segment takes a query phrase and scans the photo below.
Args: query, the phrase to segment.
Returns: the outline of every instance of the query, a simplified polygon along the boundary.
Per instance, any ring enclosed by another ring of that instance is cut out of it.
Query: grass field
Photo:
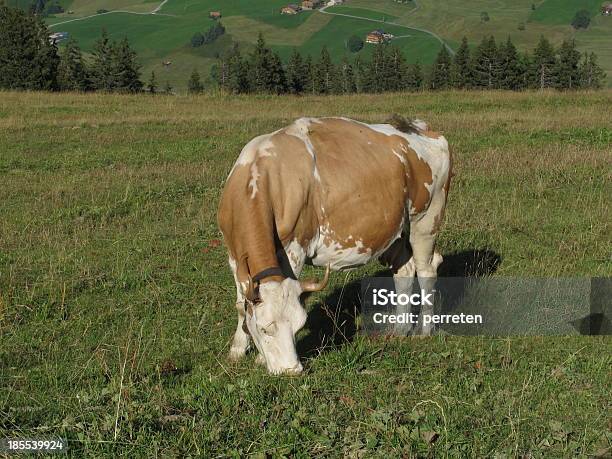
[[[0,404],[0,437],[60,435],[68,439],[72,457],[243,457],[247,456],[336,457],[586,457],[611,446],[610,418],[612,343],[609,337],[528,337],[500,338],[441,336],[426,339],[382,340],[355,335],[355,282],[381,268],[375,265],[347,273],[335,273],[326,290],[308,299],[309,321],[298,337],[298,349],[308,370],[300,377],[272,377],[254,363],[254,355],[235,365],[225,359],[235,326],[234,287],[215,217],[221,186],[242,146],[254,136],[280,128],[302,115],[343,115],[367,121],[382,121],[392,112],[423,118],[447,137],[454,151],[456,174],[438,250],[460,271],[480,253],[493,253],[500,261],[493,276],[610,276],[610,167],[612,160],[612,91],[587,93],[462,93],[363,95],[344,97],[191,97],[0,93]]]
[[[397,17],[384,12],[363,8],[358,8],[347,6],[341,5],[331,7],[326,10],[335,13],[350,15],[359,17],[372,19],[380,21],[392,21],[398,18]],[[384,25],[379,26],[384,28]]]
[[[577,11],[582,10],[586,10],[590,12],[592,17],[599,14],[602,2],[598,0],[546,0],[541,3],[531,15],[530,20],[549,24],[562,25],[566,25],[570,24]]]
[[[498,40],[504,40],[509,36],[520,49],[532,51],[542,34],[558,47],[564,39],[575,39],[579,49],[597,53],[600,58],[600,64],[608,73],[607,85],[612,87],[612,42],[609,38],[612,34],[612,17],[602,17],[598,12],[601,2],[593,0],[550,0],[540,1],[524,0],[508,1],[504,0],[493,2],[482,0],[456,1],[430,0],[419,3],[419,8],[415,11],[399,17],[397,22],[434,31],[454,46],[466,35],[470,42],[476,44],[484,37],[492,35]],[[570,25],[575,12],[581,9],[588,9],[593,16],[591,26],[586,30],[575,31]],[[480,13],[486,11],[491,19],[487,22],[481,22]],[[352,0],[352,4],[365,4],[368,0]],[[525,24],[525,30],[519,30],[519,24]],[[530,8],[533,3],[537,6],[535,12]],[[374,2],[370,8],[377,8]]]
[[[346,42],[353,35],[365,37],[373,28],[380,28],[381,24],[362,20],[328,15],[313,11],[291,16],[278,14],[283,1],[269,0],[266,4],[241,1],[221,2],[217,0],[198,2],[190,0],[170,0],[160,11],[160,15],[137,15],[126,13],[117,13],[95,16],[91,18],[59,25],[53,30],[65,30],[77,39],[84,50],[89,51],[104,27],[111,38],[118,39],[127,36],[143,64],[143,78],[147,78],[152,70],[156,72],[158,80],[163,84],[167,81],[175,88],[183,89],[194,67],[206,78],[219,55],[232,47],[233,43],[240,43],[245,52],[250,50],[259,33],[263,34],[268,44],[286,59],[296,47],[300,52],[318,58],[321,48],[326,45],[335,60],[339,61],[342,56],[357,56],[368,57],[374,48],[368,45],[356,55],[348,52]],[[385,30],[402,37],[393,43],[403,49],[409,61],[414,62],[418,59],[423,65],[432,63],[441,43],[426,33],[385,24]],[[195,31],[203,31],[212,25],[207,13],[212,10],[221,10],[224,16],[222,22],[227,30],[226,35],[218,42],[195,49],[188,44]],[[362,9],[350,10],[354,13],[361,12],[374,18],[382,19],[385,14]],[[172,65],[168,67],[162,65],[162,61],[171,61]],[[127,3],[121,9],[131,11]],[[146,8],[153,9],[150,3],[145,3]],[[49,21],[57,22],[59,18],[54,18]]]

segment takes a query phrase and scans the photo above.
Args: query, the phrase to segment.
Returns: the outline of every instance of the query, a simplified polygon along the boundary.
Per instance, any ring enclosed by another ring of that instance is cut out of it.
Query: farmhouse
[[[217,11],[212,11],[210,12],[209,13],[209,17],[213,19],[220,19],[222,15],[221,16],[221,12]]]
[[[306,10],[310,10],[314,9],[318,7],[322,4],[322,0],[304,0],[301,5],[302,9]]]
[[[369,33],[366,37],[366,43],[379,44],[383,43],[390,40],[394,37],[393,34],[386,32],[380,28]]]
[[[301,10],[301,9],[298,5],[294,4],[289,4],[281,9],[281,13],[284,14],[293,15],[298,14]]]
[[[601,10],[601,14],[607,16],[608,16],[612,15],[612,3],[610,3],[602,6]]]
[[[385,42],[385,38],[384,33],[380,30],[376,30],[371,32],[366,36],[366,43],[376,44],[380,44]]]

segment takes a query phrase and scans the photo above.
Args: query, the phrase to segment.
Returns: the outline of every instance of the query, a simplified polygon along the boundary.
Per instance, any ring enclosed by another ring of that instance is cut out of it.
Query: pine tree
[[[451,60],[447,48],[443,45],[434,62],[430,76],[429,87],[434,90],[446,89],[450,87],[451,79]]]
[[[353,69],[355,84],[355,91],[358,93],[364,92],[364,83],[363,85],[365,69],[363,68],[367,66],[364,64],[358,55],[354,60],[352,65]]]
[[[287,83],[289,92],[293,94],[300,94],[306,89],[308,77],[303,59],[298,50],[294,48],[287,65]]]
[[[41,18],[16,8],[0,7],[0,88],[35,90],[50,90],[57,89],[57,76],[59,60],[56,45],[49,42],[49,32]]]
[[[574,40],[569,41],[565,40],[562,44],[559,50],[559,56],[556,65],[555,72],[556,80],[556,87],[560,89],[579,89],[581,77],[579,67],[581,55],[576,49]]]
[[[580,71],[580,81],[581,87],[589,89],[598,89],[602,88],[606,75],[602,68],[597,63],[597,58],[596,54],[592,52],[589,54],[585,52],[579,69]]]
[[[350,63],[347,58],[344,58],[339,67],[339,77],[340,87],[337,92],[347,94],[356,93],[356,88],[355,73],[353,67]]]
[[[287,82],[285,73],[283,65],[281,60],[278,54],[273,52],[270,57],[269,74],[269,85],[267,90],[273,94],[284,94],[287,90]]]
[[[143,84],[140,80],[139,66],[136,60],[136,53],[131,49],[127,38],[123,38],[120,42],[113,44],[112,49],[112,66],[113,72],[114,88],[120,91],[127,92],[137,92],[142,89]]]
[[[452,83],[453,87],[461,89],[469,88],[472,74],[469,45],[466,37],[463,37],[461,44],[455,55],[452,67]]]
[[[506,45],[501,45],[499,51],[500,64],[501,68],[499,86],[501,89],[518,90],[524,88],[523,75],[525,73],[525,69],[522,65],[516,48],[512,42],[509,36],[505,44]]]
[[[384,91],[388,82],[386,78],[388,73],[388,67],[390,62],[387,56],[387,45],[381,44],[376,47],[370,61],[361,67],[361,88],[363,92],[376,93]]]
[[[483,39],[481,43],[475,51],[472,67],[472,72],[473,76],[471,86],[478,88],[489,89],[494,89],[499,87],[500,81],[502,76],[502,72],[499,52],[493,36]]]
[[[57,71],[59,63],[59,57],[55,43],[49,43],[49,30],[41,17],[36,17],[33,21],[33,26],[35,42],[35,51],[32,60],[32,76],[35,88],[45,90],[55,90],[58,88],[57,81]]]
[[[60,89],[70,91],[84,91],[88,90],[90,86],[88,78],[88,72],[85,65],[81,51],[75,39],[71,37],[67,42],[60,56],[60,63],[58,69],[58,82]]]
[[[543,89],[553,87],[556,83],[555,68],[556,70],[556,59],[554,49],[547,39],[541,36],[540,41],[534,51],[531,69],[531,74],[532,86],[539,89]]]
[[[91,81],[93,88],[97,90],[110,91],[114,89],[115,85],[115,81],[113,71],[113,46],[109,38],[105,29],[103,28],[101,37],[94,43],[92,54],[93,56],[91,66]]]
[[[147,89],[149,93],[154,94],[156,93],[158,88],[155,73],[156,72],[152,71],[151,72],[150,78],[147,84]]]
[[[200,80],[200,76],[196,69],[194,69],[192,73],[188,82],[188,92],[194,94],[198,94],[202,92],[203,90],[203,86]]]
[[[414,80],[416,84],[415,88],[420,91],[423,87],[425,78],[424,77],[423,69],[422,68],[419,61],[417,60],[413,67]]]
[[[326,46],[323,46],[319,60],[316,65],[314,73],[314,92],[321,94],[329,94],[333,92],[333,87],[335,83],[336,74],[334,65]]]
[[[409,66],[406,76],[406,88],[411,91],[418,91],[422,89],[424,79],[422,69],[418,60],[417,62]]]
[[[226,58],[223,68],[224,75],[221,77],[220,83],[223,87],[235,94],[246,93],[250,91],[250,86],[248,68],[248,64],[242,57],[238,44],[234,44],[232,49]]]
[[[407,72],[407,65],[403,54],[399,48],[392,46],[386,54],[386,71],[383,86],[383,90],[388,91],[403,91],[406,87],[406,81],[405,77]]]
[[[532,86],[532,77],[530,69],[533,67],[532,59],[529,53],[525,51],[525,53],[518,53],[519,67],[521,70],[521,74],[519,80],[519,89],[524,89],[528,88]]]
[[[306,76],[305,93],[315,94],[316,89],[315,84],[315,65],[313,64],[313,60],[311,55],[307,55],[304,61],[304,71]]]
[[[250,89],[257,93],[269,92],[272,85],[271,80],[270,68],[271,64],[272,54],[270,49],[266,47],[265,41],[262,34],[260,32],[254,51],[250,54],[249,65]]]
[[[164,88],[164,93],[169,95],[173,93],[173,89],[169,81],[167,81]]]

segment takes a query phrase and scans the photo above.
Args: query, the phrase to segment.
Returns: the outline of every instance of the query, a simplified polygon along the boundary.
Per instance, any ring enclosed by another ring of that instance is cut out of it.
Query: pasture
[[[425,339],[369,339],[354,332],[359,325],[357,287],[359,279],[382,269],[376,265],[333,275],[327,289],[307,299],[308,321],[296,340],[307,371],[300,377],[272,377],[254,363],[254,353],[236,365],[225,358],[235,326],[235,291],[215,217],[222,184],[243,145],[256,135],[278,129],[299,116],[341,115],[381,123],[392,112],[423,118],[447,137],[454,152],[456,176],[451,186],[447,215],[438,246],[446,261],[439,269],[456,274],[476,273],[494,255],[498,261],[486,271],[492,276],[610,276],[610,167],[612,160],[612,90],[588,93],[528,92],[462,92],[315,97],[225,96],[133,96],[0,92],[0,437],[65,436],[72,457],[243,457],[247,456],[336,457],[564,457],[606,453],[612,441],[609,412],[612,344],[609,337],[562,336],[500,338],[441,336]]]
[[[322,47],[326,45],[336,63],[343,57],[369,57],[374,47],[367,46],[360,52],[353,54],[348,51],[346,42],[353,34],[365,38],[366,34],[376,28],[380,28],[381,24],[364,20],[328,15],[315,11],[306,11],[294,16],[280,15],[280,8],[287,4],[281,0],[268,0],[264,2],[206,0],[202,1],[186,0],[170,0],[161,7],[158,14],[141,14],[153,11],[158,4],[133,0],[115,0],[104,9],[121,11],[115,13],[99,15],[80,20],[75,20],[95,13],[101,6],[97,4],[92,10],[91,2],[73,1],[67,8],[71,8],[74,14],[64,14],[48,19],[54,30],[66,31],[78,40],[84,51],[89,53],[104,28],[112,39],[120,39],[127,36],[136,51],[143,65],[143,79],[147,80],[152,70],[156,72],[158,83],[170,82],[173,87],[183,89],[192,71],[195,67],[206,80],[209,76],[211,69],[221,54],[238,42],[244,52],[248,52],[261,32],[270,46],[286,60],[295,47],[302,53],[318,58]],[[425,33],[395,26],[384,26],[393,34],[403,36],[394,43],[404,50],[409,61],[414,62],[418,59],[423,64],[431,64],[441,45],[436,39]],[[196,48],[190,47],[190,40],[194,33],[205,31],[213,22],[207,17],[212,10],[222,11],[223,16],[221,21],[226,28],[226,35],[215,43]],[[384,17],[381,13],[360,9],[368,17]],[[401,5],[406,12],[412,8],[408,5]],[[170,66],[162,66],[163,61],[173,62]]]
[[[364,37],[372,29],[381,28],[402,37],[393,43],[401,48],[410,62],[418,60],[425,65],[431,64],[440,48],[439,41],[425,32],[367,20],[383,20],[434,32],[444,39],[451,47],[456,48],[465,34],[474,47],[485,36],[494,35],[498,41],[504,41],[509,35],[521,50],[532,50],[542,34],[558,45],[566,38],[575,38],[580,50],[595,51],[600,57],[600,63],[608,73],[608,85],[612,85],[612,42],[608,39],[612,31],[612,18],[599,16],[597,1],[582,2],[575,0],[548,0],[536,3],[536,11],[531,11],[532,0],[488,2],[479,0],[459,1],[430,1],[404,4],[388,0],[373,2],[366,0],[350,0],[346,5],[329,8],[328,12],[356,15],[367,19],[355,19],[312,11],[292,16],[280,15],[280,8],[288,3],[281,0],[252,1],[240,0],[169,0],[165,3],[139,0],[63,0],[62,5],[74,14],[65,13],[46,19],[54,31],[66,31],[76,38],[86,52],[90,52],[103,27],[114,40],[127,36],[137,52],[143,65],[143,79],[147,79],[153,69],[162,85],[167,81],[174,87],[183,90],[194,67],[207,79],[217,57],[237,43],[248,53],[260,32],[272,47],[285,59],[295,47],[303,53],[317,57],[323,45],[328,47],[334,60],[339,61],[342,57],[369,56],[373,47],[367,46],[357,54],[351,54],[346,48],[346,41],[353,35]],[[223,40],[198,48],[191,48],[190,39],[194,33],[205,31],[211,24],[208,13],[217,10],[222,12],[226,33]],[[576,31],[569,25],[576,10],[586,8],[593,14],[591,26],[586,30]],[[99,8],[123,12],[95,15]],[[480,16],[485,10],[491,21],[482,22]],[[162,61],[172,61],[170,66],[163,66]],[[517,29],[520,23],[525,24],[525,30]],[[159,7],[158,14],[147,14]]]
[[[579,50],[597,53],[601,67],[608,72],[607,86],[612,86],[612,42],[609,38],[612,34],[612,18],[601,16],[599,10],[602,2],[595,0],[546,0],[534,1],[530,0],[502,1],[492,2],[484,0],[454,1],[435,0],[419,1],[418,8],[402,12],[392,8],[387,2],[371,2],[367,0],[350,0],[351,6],[369,9],[397,16],[394,22],[430,30],[436,33],[452,46],[456,48],[462,37],[466,35],[471,45],[477,45],[483,37],[493,35],[497,41],[504,41],[509,35],[519,49],[532,51],[542,34],[557,47],[565,39],[575,39]],[[582,9],[587,9],[591,14],[591,24],[588,29],[575,31],[570,25],[575,13]],[[486,12],[491,20],[483,22],[480,16],[482,12]],[[524,30],[519,29],[520,24],[524,25]],[[533,5],[537,6],[535,10],[531,10]]]

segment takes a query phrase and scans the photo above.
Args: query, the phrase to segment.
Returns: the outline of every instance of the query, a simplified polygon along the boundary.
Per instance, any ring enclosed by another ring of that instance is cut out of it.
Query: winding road
[[[77,21],[85,20],[94,17],[116,13],[123,13],[139,15],[149,15],[170,16],[174,16],[174,15],[159,13],[159,10],[166,4],[168,0],[163,0],[156,8],[149,12],[136,12],[124,10],[116,10],[104,12],[82,17],[56,23],[48,26],[50,28],[60,25]]]

